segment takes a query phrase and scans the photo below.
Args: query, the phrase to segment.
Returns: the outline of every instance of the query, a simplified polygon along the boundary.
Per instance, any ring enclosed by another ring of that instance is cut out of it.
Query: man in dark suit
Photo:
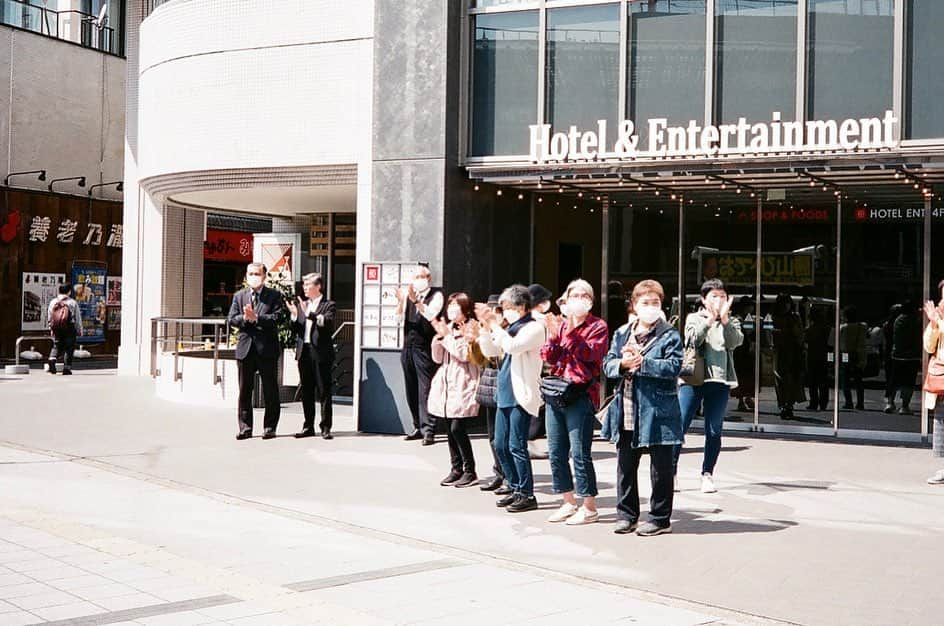
[[[427,405],[431,381],[438,368],[431,355],[431,342],[437,333],[430,322],[441,318],[445,302],[442,290],[431,286],[431,271],[426,267],[420,265],[408,288],[399,290],[398,315],[402,316],[404,327],[404,335],[401,359],[405,382],[407,400],[413,419],[414,430],[406,436],[406,440],[422,440],[423,445],[431,445],[435,442],[436,418],[428,413]]]
[[[256,372],[260,372],[265,402],[264,430],[263,439],[274,439],[280,414],[279,391],[277,377],[277,366],[280,349],[277,328],[278,322],[285,312],[282,295],[278,291],[263,286],[267,270],[262,263],[252,263],[247,266],[247,282],[249,287],[238,292],[234,297],[228,317],[230,325],[239,329],[236,351],[239,382],[238,415],[239,432],[235,438],[242,440],[252,437],[253,421],[252,397]]]
[[[313,273],[303,276],[304,298],[299,298],[298,303],[288,302],[287,306],[291,314],[296,338],[296,357],[301,383],[304,418],[303,430],[295,434],[296,438],[315,436],[314,426],[316,395],[321,400],[321,420],[319,425],[322,438],[331,440],[333,379],[332,372],[335,355],[333,336],[335,324],[336,305],[322,295],[323,281],[320,274]]]

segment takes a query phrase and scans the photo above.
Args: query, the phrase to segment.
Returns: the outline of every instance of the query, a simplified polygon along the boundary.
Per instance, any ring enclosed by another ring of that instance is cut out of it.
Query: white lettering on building
[[[801,152],[850,151],[862,149],[892,149],[897,147],[896,131],[898,122],[892,111],[886,111],[883,118],[846,119],[840,122],[833,120],[816,120],[804,122],[783,122],[781,112],[773,112],[771,123],[752,123],[742,117],[734,124],[703,126],[693,120],[683,126],[670,125],[666,118],[650,118],[645,125],[648,135],[644,150],[640,150],[640,139],[633,120],[624,120],[617,125],[615,136],[611,138],[606,120],[599,120],[594,130],[582,131],[572,125],[565,131],[552,132],[551,124],[530,125],[530,159],[534,162],[582,160],[631,159],[686,156],[705,157],[771,154]]]

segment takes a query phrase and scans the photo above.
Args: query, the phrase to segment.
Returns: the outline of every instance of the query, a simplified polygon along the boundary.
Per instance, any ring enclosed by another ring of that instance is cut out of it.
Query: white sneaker
[[[599,515],[597,511],[591,511],[584,506],[580,506],[575,513],[566,520],[566,525],[582,525],[594,523],[598,521]]]
[[[702,474],[701,489],[702,493],[713,493],[717,492],[713,479],[712,475],[706,472]]]
[[[934,485],[944,484],[944,470],[939,470],[933,475],[927,479],[927,483]]]
[[[565,502],[559,509],[550,515],[547,519],[548,522],[555,523],[563,522],[577,513],[578,507],[572,504]]]

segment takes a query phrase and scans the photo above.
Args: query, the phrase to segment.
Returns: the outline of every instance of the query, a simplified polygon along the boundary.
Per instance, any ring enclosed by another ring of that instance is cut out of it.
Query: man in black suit
[[[228,317],[230,325],[239,329],[236,351],[239,382],[238,415],[239,432],[235,438],[239,440],[252,438],[253,420],[252,396],[256,371],[261,375],[265,404],[264,429],[263,439],[274,439],[280,414],[279,391],[277,377],[277,366],[280,348],[277,330],[278,321],[285,313],[282,296],[278,291],[263,286],[267,270],[262,263],[252,263],[247,266],[247,282],[249,287],[238,292],[234,297]]]
[[[408,288],[399,290],[398,315],[402,316],[404,327],[404,335],[401,359],[405,382],[407,400],[413,419],[414,430],[406,436],[406,440],[422,440],[423,445],[431,445],[435,442],[436,418],[428,413],[427,405],[431,381],[438,368],[431,355],[431,342],[437,333],[430,322],[441,318],[444,306],[444,295],[441,289],[431,287],[431,271],[426,267],[420,265]]]
[[[304,298],[299,298],[298,303],[288,302],[287,306],[291,314],[296,338],[296,357],[301,383],[304,418],[303,430],[295,434],[296,438],[315,436],[314,426],[316,395],[321,399],[321,420],[319,425],[322,438],[331,440],[333,379],[332,372],[335,355],[333,336],[335,324],[336,305],[322,295],[323,281],[320,274],[310,273],[303,277]]]

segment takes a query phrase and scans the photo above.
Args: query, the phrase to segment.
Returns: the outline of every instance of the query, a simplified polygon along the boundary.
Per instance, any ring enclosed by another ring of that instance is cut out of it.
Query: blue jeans
[[[546,420],[549,458],[552,475],[553,490],[556,494],[574,491],[574,481],[568,457],[573,457],[573,473],[576,477],[576,495],[583,497],[592,497],[598,495],[595,471],[591,455],[591,448],[594,425],[594,409],[588,395],[584,393],[578,400],[563,408],[559,408],[548,404],[546,408]]]
[[[527,447],[529,427],[532,416],[519,406],[508,408],[499,407],[496,411],[494,447],[509,485],[513,491],[529,497],[533,495],[533,475],[531,462]]]
[[[724,416],[726,412],[730,393],[730,387],[724,383],[714,382],[707,382],[699,386],[681,385],[678,395],[683,421],[683,433],[687,434],[698,407],[703,404],[703,408],[705,427],[705,441],[702,473],[712,474],[721,451],[721,439]],[[678,444],[675,448],[673,464],[673,470],[677,474],[677,465],[682,446]]]

